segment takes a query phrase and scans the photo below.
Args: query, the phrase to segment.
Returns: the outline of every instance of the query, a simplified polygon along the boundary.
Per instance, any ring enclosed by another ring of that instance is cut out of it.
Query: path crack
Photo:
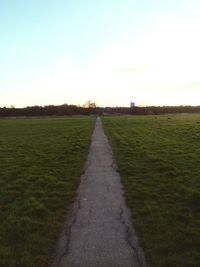
[[[79,197],[76,202],[77,203],[77,207],[75,211],[73,216],[72,216],[73,218],[71,222],[65,231],[66,242],[64,251],[60,256],[58,260],[59,265],[61,263],[63,258],[66,257],[69,251],[69,247],[71,242],[71,234],[73,225],[76,223],[77,219],[77,215],[79,211],[81,208],[81,200]]]
[[[83,171],[83,173],[81,179],[83,181],[87,180],[88,176],[88,170],[91,165],[92,162],[91,159],[89,159],[88,157],[87,162]]]
[[[121,204],[120,206],[120,213],[119,218],[120,216],[120,221],[124,227],[125,229],[125,240],[128,245],[132,248],[136,257],[137,263],[139,267],[142,267],[143,266],[140,260],[140,255],[139,257],[138,248],[132,244],[134,243],[132,242],[130,237],[132,236],[130,228],[127,224],[124,218],[124,210]]]

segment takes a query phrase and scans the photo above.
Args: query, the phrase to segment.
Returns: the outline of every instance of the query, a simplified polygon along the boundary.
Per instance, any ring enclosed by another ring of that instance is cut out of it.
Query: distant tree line
[[[185,113],[200,113],[200,106],[164,106],[160,107],[156,106],[148,107],[133,107],[129,108],[125,107],[107,107],[103,108],[101,107],[97,107],[93,103],[86,107],[81,107],[74,105],[69,105],[65,104],[57,106],[53,105],[43,106],[33,106],[22,108],[6,107],[0,108],[0,117],[17,117],[19,116],[23,117],[40,116],[49,116],[82,115],[103,115],[101,114],[110,115],[121,115],[125,114],[134,115],[160,115],[164,114]]]

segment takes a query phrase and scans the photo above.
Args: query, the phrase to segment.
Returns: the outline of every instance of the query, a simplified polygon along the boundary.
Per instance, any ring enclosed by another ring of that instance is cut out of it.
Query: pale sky
[[[166,1],[154,0],[45,0],[0,0],[0,107],[13,105],[21,107],[33,105],[64,104],[82,104],[89,100],[95,101],[99,106],[129,106],[131,101],[139,105],[200,105],[200,0],[170,0]]]

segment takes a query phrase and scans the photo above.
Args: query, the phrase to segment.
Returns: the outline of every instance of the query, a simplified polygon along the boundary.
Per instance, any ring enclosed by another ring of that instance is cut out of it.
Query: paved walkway
[[[111,148],[103,131],[100,118],[97,118],[96,126],[92,137],[92,141],[84,173],[81,178],[81,183],[78,192],[78,196],[74,206],[71,218],[67,220],[66,224],[58,244],[58,250],[52,267],[142,267],[146,266],[142,250],[139,248],[136,235],[132,226],[129,213],[124,201],[122,187],[120,181],[120,177],[117,171]]]

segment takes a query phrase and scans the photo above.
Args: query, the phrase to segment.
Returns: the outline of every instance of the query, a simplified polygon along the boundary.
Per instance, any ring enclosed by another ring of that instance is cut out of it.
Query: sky
[[[154,0],[46,0],[0,0],[0,107],[9,106],[22,107],[36,105],[51,105],[70,104],[81,105],[90,100],[96,102],[98,106],[129,106],[132,101],[138,106],[155,105],[200,105],[200,14],[200,0],[170,0],[166,1]]]

